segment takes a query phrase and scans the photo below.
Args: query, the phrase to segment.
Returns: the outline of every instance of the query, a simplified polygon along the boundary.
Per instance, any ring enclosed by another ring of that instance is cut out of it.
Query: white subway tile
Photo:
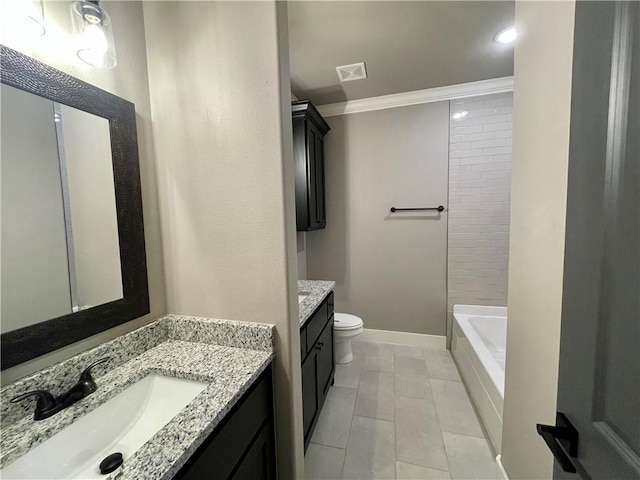
[[[511,164],[512,158],[512,154],[510,153],[508,154],[498,155],[494,155],[493,158],[493,162],[496,163],[508,163],[509,165],[509,170]]]
[[[460,189],[450,189],[449,192],[450,195],[481,195],[483,192],[483,188],[462,188]]]
[[[471,180],[461,180],[459,183],[461,188],[486,187],[493,185],[491,184],[493,183],[489,180],[480,180],[475,179]]]
[[[501,124],[509,121],[508,114],[501,115],[493,115],[475,118],[472,119],[473,125]],[[511,122],[508,123],[511,124]]]
[[[473,119],[462,117],[464,118],[456,119],[452,119],[450,125],[451,128],[456,127],[465,127],[472,126],[474,125],[473,120]]]
[[[512,173],[508,170],[502,170],[500,171],[488,171],[480,173],[481,177],[484,179],[510,178]],[[460,180],[462,179],[458,179],[456,180]]]
[[[498,163],[495,162],[482,165],[472,165],[472,172],[483,171],[489,171],[506,170],[510,169],[510,163],[506,162]]]
[[[500,131],[485,132],[482,134],[493,134],[495,138],[506,138],[511,139],[513,134],[513,130],[498,130]]]
[[[450,134],[453,135],[479,133],[483,132],[483,126],[460,126],[452,124],[450,130]]]
[[[460,141],[472,141],[487,140],[494,139],[495,135],[494,132],[483,132],[485,133],[480,133],[464,134],[460,135]]]
[[[450,166],[449,169],[449,173],[460,174],[472,171],[472,167],[469,165],[464,166],[456,165],[453,164],[451,158],[449,162]]]
[[[458,142],[460,143],[455,143],[450,145],[450,152],[453,152],[463,150],[471,150],[472,148],[473,142]],[[501,141],[504,143],[504,140]]]
[[[484,174],[481,172],[472,172],[468,171],[463,173],[452,173],[450,172],[449,176],[449,180],[460,181],[465,181],[478,180],[482,179]],[[507,172],[501,172],[504,173],[509,173]]]
[[[491,139],[489,140],[485,140],[475,141],[471,142],[473,149],[481,148],[500,147],[505,147],[506,143],[505,139]]]
[[[513,103],[513,98],[511,97],[507,98],[505,97],[501,97],[503,98],[499,98],[485,99],[484,104],[485,108],[505,106],[511,106]]]
[[[470,155],[465,158],[460,158],[461,165],[469,165],[484,164],[493,163],[493,157],[491,156]],[[463,152],[453,152],[458,154]],[[476,150],[471,150],[474,151]]]
[[[483,127],[483,131],[486,132],[493,131],[508,130],[512,130],[512,122],[510,121],[505,121],[503,120],[498,123],[492,123],[484,124]]]
[[[500,146],[502,147],[497,147],[483,148],[482,150],[482,154],[485,155],[502,155],[511,154],[512,149],[509,145],[509,147],[505,146]]]
[[[480,157],[484,154],[482,149],[472,149],[470,150],[453,151],[449,153],[449,158],[459,158],[476,157]]]

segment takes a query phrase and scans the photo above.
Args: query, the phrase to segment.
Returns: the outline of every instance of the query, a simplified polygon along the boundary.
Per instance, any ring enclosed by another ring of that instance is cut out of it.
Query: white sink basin
[[[125,462],[145,443],[193,399],[207,387],[207,383],[180,379],[153,374],[140,380],[30,451],[0,471],[0,479],[104,479],[105,475],[99,473],[99,464],[107,456],[116,452],[122,453]]]
[[[303,302],[307,297],[306,295],[298,295],[298,300],[299,304]]]

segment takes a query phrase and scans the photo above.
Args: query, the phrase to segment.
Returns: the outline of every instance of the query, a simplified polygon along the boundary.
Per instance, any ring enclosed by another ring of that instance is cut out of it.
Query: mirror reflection
[[[3,333],[123,298],[118,231],[109,124],[107,119],[1,84],[1,92],[0,211],[1,219],[0,259],[1,291],[0,326]]]

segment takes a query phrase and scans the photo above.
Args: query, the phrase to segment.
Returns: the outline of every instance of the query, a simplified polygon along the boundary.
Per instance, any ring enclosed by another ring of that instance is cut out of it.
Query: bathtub
[[[496,454],[501,453],[502,424],[504,389],[504,378],[506,339],[507,307],[453,305],[453,321],[451,345],[451,352],[461,374],[464,383],[477,411],[480,416],[489,440]]]

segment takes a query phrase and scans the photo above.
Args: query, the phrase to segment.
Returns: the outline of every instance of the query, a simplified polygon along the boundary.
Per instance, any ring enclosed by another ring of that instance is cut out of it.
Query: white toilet
[[[361,318],[354,315],[343,313],[334,313],[334,332],[335,354],[335,361],[339,364],[345,364],[350,363],[353,359],[352,346],[351,342],[353,338],[363,332],[363,322]]]

